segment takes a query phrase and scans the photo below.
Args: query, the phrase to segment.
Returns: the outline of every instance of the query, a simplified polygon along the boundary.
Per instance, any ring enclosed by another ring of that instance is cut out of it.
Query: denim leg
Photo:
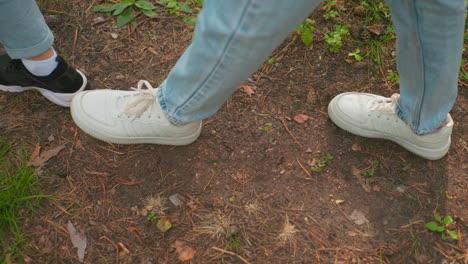
[[[214,114],[243,81],[253,74],[273,51],[288,35],[296,27],[318,6],[321,0],[297,0],[291,1],[275,0],[205,0],[203,9],[198,17],[193,42],[184,53],[161,86],[158,93],[158,98],[162,108],[171,122],[178,125],[207,118]]]
[[[46,23],[35,1],[36,0],[0,0],[0,41],[11,58],[17,59],[33,57],[42,54],[52,46],[54,39],[53,35]]]
[[[401,96],[398,102],[396,111],[400,118],[406,122],[417,134],[424,134],[435,130],[444,122],[456,99],[457,93],[457,81],[462,52],[465,17],[465,0],[387,0],[392,12],[393,21],[396,30],[397,44],[397,64],[400,77],[400,92]]]

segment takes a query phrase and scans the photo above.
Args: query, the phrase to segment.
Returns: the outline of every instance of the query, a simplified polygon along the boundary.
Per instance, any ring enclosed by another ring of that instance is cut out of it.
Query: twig
[[[295,137],[292,133],[287,126],[287,125],[284,119],[283,118],[279,118],[281,121],[285,129],[294,140],[300,147],[304,147],[302,145]]]
[[[74,37],[72,48],[72,57],[75,53],[76,46],[77,42],[78,32],[78,27],[76,27]]]
[[[233,252],[228,251],[215,247],[213,247],[211,248],[215,250],[229,255],[238,257],[241,261],[247,264],[250,264],[250,262],[249,262],[241,256]]]
[[[106,236],[102,236],[101,238],[100,236],[100,239],[104,239],[111,243],[114,247],[116,250],[116,263],[118,264],[119,262],[119,248],[116,243]]]
[[[296,161],[299,165],[310,178],[314,178],[312,176],[305,168],[297,158]]]

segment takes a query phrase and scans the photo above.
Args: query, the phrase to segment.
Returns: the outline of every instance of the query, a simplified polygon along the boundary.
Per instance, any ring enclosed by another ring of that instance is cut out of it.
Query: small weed
[[[295,226],[290,223],[288,217],[286,217],[286,219],[282,229],[278,236],[278,240],[279,238],[280,242],[282,245],[286,245],[287,244],[292,245],[295,240],[295,234],[299,231]]]
[[[310,169],[313,172],[319,172],[323,169],[322,168],[326,166],[328,162],[329,161],[333,159],[333,156],[330,154],[328,153],[324,155],[319,161],[314,164],[316,165],[311,166]]]
[[[272,123],[268,123],[261,127],[262,130],[266,132],[272,129],[273,127]]]
[[[151,3],[145,0],[125,0],[113,5],[101,5],[97,6],[92,10],[95,12],[111,13],[112,15],[117,17],[117,27],[122,27],[132,21],[134,17],[133,15],[135,11],[139,11],[148,17],[152,18],[158,15],[153,11],[156,7]]]
[[[32,214],[37,206],[41,198],[47,198],[48,196],[41,194],[38,187],[39,181],[34,172],[33,168],[26,165],[28,159],[16,150],[10,140],[4,137],[0,137],[0,263],[4,263],[4,258],[8,253],[10,260],[15,260],[20,256],[24,241],[24,234],[20,228],[25,216]]]
[[[330,52],[337,53],[342,46],[343,44],[342,40],[344,35],[349,35],[349,30],[347,29],[351,26],[349,24],[345,25],[339,25],[335,24],[334,27],[334,31],[330,32],[325,35],[325,41],[330,45],[329,50]]]
[[[360,49],[356,49],[356,50],[348,54],[348,56],[354,58],[355,61],[358,62],[362,61],[363,58],[362,57],[359,53],[360,53]]]
[[[315,29],[314,25],[315,23],[315,21],[311,19],[306,19],[296,28],[296,32],[301,36],[301,39],[303,43],[305,46],[309,46],[312,42],[313,40],[313,36],[312,34]]]
[[[269,57],[271,58],[268,58],[267,62],[269,65],[273,65],[275,62],[275,58],[273,57]]]
[[[237,233],[232,235],[228,237],[230,244],[229,243],[229,248],[234,249],[234,250],[238,255],[240,247],[239,239],[239,235]]]
[[[324,14],[323,17],[324,18],[327,20],[329,20],[336,17],[338,14],[338,12],[336,11],[332,11],[334,10],[330,11]]]
[[[458,240],[458,236],[456,231],[452,230],[449,230],[449,225],[453,223],[453,220],[451,216],[446,216],[443,218],[439,215],[438,214],[434,214],[434,219],[438,222],[430,222],[426,223],[425,227],[430,231],[440,233],[442,239],[445,240],[447,239],[447,235],[454,240]]]
[[[145,200],[145,205],[144,209],[147,210],[149,219],[147,218],[149,222],[153,217],[149,217],[154,213],[154,217],[161,216],[165,215],[168,208],[167,205],[167,198],[163,197],[159,195],[154,195],[156,196],[148,196]]]
[[[192,3],[188,2],[179,2],[175,0],[159,0],[158,3],[163,5],[169,10],[170,14],[177,14],[180,12],[182,12],[190,14],[195,12],[195,10],[191,8],[190,4]]]
[[[150,222],[152,221],[155,221],[157,218],[157,216],[155,212],[151,212],[147,215],[146,220]]]
[[[375,182],[375,178],[373,178],[375,175],[375,173],[379,166],[379,161],[377,160],[372,160],[370,168],[366,171],[361,173],[361,175],[367,178],[369,178],[369,182],[371,183]]]
[[[388,72],[388,73],[386,77],[387,80],[393,83],[399,83],[399,81],[400,77],[399,77],[398,73],[392,72]]]
[[[202,7],[203,5],[203,0],[195,0],[184,2],[180,2],[176,0],[160,0],[156,3],[163,5],[169,12],[171,14],[181,15],[180,19],[184,22],[190,25],[194,26],[196,22],[196,17],[183,15],[180,14],[193,14],[197,12],[198,11],[190,6],[193,4],[197,7]]]

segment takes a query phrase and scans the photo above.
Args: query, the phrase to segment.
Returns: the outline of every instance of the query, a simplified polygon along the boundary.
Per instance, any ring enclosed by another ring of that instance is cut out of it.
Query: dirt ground
[[[24,263],[80,263],[65,226],[69,221],[86,235],[87,241],[85,263],[180,263],[175,243],[182,241],[196,252],[191,263],[468,263],[467,157],[466,124],[467,89],[461,85],[457,103],[451,113],[455,122],[451,148],[447,156],[435,162],[417,157],[392,142],[357,137],[336,127],[327,117],[327,104],[333,96],[346,91],[370,92],[388,96],[398,91],[398,86],[386,81],[379,69],[368,62],[348,63],[343,60],[355,48],[347,44],[336,55],[327,51],[324,41],[320,41],[322,28],[331,27],[316,14],[317,26],[315,43],[306,48],[294,33],[274,52],[275,64],[265,63],[245,84],[255,93],[249,94],[239,88],[216,115],[205,122],[201,136],[195,143],[184,147],[149,145],[114,145],[96,140],[81,132],[72,121],[69,110],[54,105],[36,93],[12,94],[0,93],[2,126],[0,133],[23,142],[32,149],[38,142],[45,150],[65,144],[65,149],[39,169],[44,192],[54,197],[44,201],[35,218],[27,221],[25,229],[30,234],[23,258]],[[71,1],[63,5],[49,7],[44,13],[56,36],[56,47],[74,66],[84,71],[94,89],[127,89],[145,78],[155,86],[161,83],[190,42],[193,28],[161,10],[162,18],[152,20],[141,18],[137,30],[127,27],[116,29],[114,20],[90,11],[92,4],[88,1]],[[462,238],[458,241],[444,240],[424,228],[425,223],[433,220],[433,213],[453,216],[453,228]],[[326,156],[331,157],[318,173],[309,169]],[[158,229],[157,220],[168,220],[172,226],[166,233]],[[387,67],[395,71],[391,45],[388,49]],[[148,207],[148,196],[160,201],[164,208]],[[300,113],[309,118],[302,123],[293,120]],[[176,194],[178,206],[166,199]],[[374,170],[374,176],[369,178],[361,174]],[[373,161],[379,161],[375,169]]]

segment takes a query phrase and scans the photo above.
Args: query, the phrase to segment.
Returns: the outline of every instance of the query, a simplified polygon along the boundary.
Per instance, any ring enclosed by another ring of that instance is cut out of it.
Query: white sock
[[[54,55],[50,58],[45,60],[37,61],[25,59],[21,59],[24,65],[28,71],[32,74],[36,76],[47,76],[51,74],[55,69],[57,67],[58,63],[56,60],[57,56],[57,53],[53,49]]]

